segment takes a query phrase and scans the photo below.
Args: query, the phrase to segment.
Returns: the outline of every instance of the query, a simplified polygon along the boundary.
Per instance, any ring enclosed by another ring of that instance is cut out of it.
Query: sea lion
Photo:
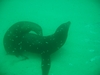
[[[51,62],[50,57],[50,55],[58,50],[63,46],[66,41],[68,35],[68,31],[70,26],[70,21],[67,21],[69,22],[60,25],[56,30],[54,34],[47,36],[42,36],[30,33],[25,34],[21,39],[20,43],[21,42],[22,42],[21,46],[22,50],[30,52],[35,53],[41,54],[42,60],[42,65],[41,63],[42,67],[42,75],[48,75],[50,67]]]
[[[21,45],[20,47],[21,41],[20,43],[21,39],[20,38],[27,33],[30,33],[28,32],[33,31],[35,34],[43,36],[41,35],[43,35],[42,30],[42,28],[37,24],[32,22],[26,21],[21,21],[19,22],[18,22],[11,26],[7,31],[4,36],[3,41],[4,47],[7,53],[9,54],[13,54],[17,56],[20,56],[23,52],[21,49]]]
[[[70,26],[70,21],[67,21],[69,22],[60,25],[56,30],[54,34],[47,36],[43,36],[42,34],[42,30],[40,26],[39,27],[40,29],[39,33],[35,34],[33,33],[29,33],[31,30],[36,31],[35,32],[39,31],[35,28],[37,30],[34,30],[34,26],[33,28],[32,30],[31,28],[31,26],[26,27],[28,26],[27,25],[26,22],[24,28],[23,26],[19,26],[20,23],[14,24],[6,33],[4,37],[4,46],[7,52],[11,54],[13,54],[17,56],[22,54],[25,50],[25,52],[27,51],[29,52],[41,54],[42,60],[42,64],[41,62],[42,68],[42,75],[48,75],[51,63],[50,56],[50,55],[58,50],[63,46],[66,41],[68,35],[68,31]],[[37,26],[39,25],[36,25],[35,27]],[[27,29],[28,27],[30,29]],[[37,35],[38,34],[40,35]]]

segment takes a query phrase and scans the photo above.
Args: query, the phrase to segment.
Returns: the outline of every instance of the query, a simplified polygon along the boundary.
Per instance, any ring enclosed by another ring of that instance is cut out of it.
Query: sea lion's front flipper
[[[42,75],[48,75],[51,64],[50,55],[46,55],[48,56],[42,56],[42,64],[41,62],[42,68]]]

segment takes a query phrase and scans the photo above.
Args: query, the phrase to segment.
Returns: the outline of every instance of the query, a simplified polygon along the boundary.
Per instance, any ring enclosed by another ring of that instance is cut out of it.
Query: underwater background
[[[41,59],[39,55],[37,54],[27,54],[29,59],[21,61],[22,57],[19,57],[19,58],[13,55],[7,55],[3,45],[3,38],[5,33],[8,29],[11,26],[17,22],[22,21],[30,21],[38,24],[42,27],[43,31],[43,35],[47,36],[48,35],[53,34],[58,26],[66,22],[70,21],[71,23],[71,25],[68,33],[68,37],[65,44],[64,43],[63,47],[56,52],[52,54],[51,59],[51,67],[49,73],[49,75],[100,75],[100,0],[3,0],[5,1],[1,0],[0,5],[0,75],[42,75],[41,72]]]

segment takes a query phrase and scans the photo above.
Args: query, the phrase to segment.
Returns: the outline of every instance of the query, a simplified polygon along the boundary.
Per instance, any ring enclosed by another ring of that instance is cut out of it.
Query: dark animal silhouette
[[[11,47],[18,49],[16,48],[20,49],[20,51],[18,50],[19,53],[21,53],[25,51],[26,53],[26,51],[29,52],[41,54],[42,60],[41,66],[42,68],[42,75],[48,75],[51,63],[50,56],[50,55],[58,50],[63,46],[66,41],[68,34],[69,27],[70,25],[70,21],[69,21],[66,23],[62,24],[56,29],[55,33],[51,34],[53,35],[45,36],[39,35],[32,33],[26,33],[24,34],[20,33],[22,34],[19,41],[19,38],[18,40],[17,38],[18,42],[15,41],[16,45],[15,43],[14,46],[11,44],[9,44],[13,46]],[[20,44],[20,46],[17,45]],[[15,53],[16,55],[16,52]]]

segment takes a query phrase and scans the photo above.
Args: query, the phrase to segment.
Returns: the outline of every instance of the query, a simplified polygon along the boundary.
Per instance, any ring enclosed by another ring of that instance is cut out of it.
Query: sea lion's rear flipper
[[[48,75],[51,64],[50,55],[46,55],[48,56],[42,56],[42,61],[41,65],[42,69],[42,75]]]

